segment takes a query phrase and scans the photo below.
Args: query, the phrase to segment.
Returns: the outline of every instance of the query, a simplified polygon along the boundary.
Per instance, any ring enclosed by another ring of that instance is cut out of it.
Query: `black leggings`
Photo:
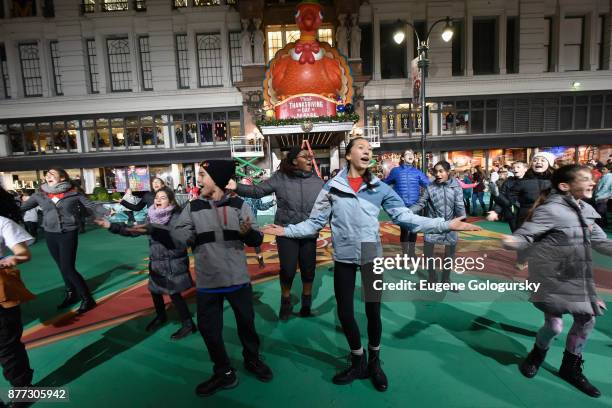
[[[354,293],[356,276],[358,265],[338,262],[336,261],[334,265],[334,288],[337,305],[338,316],[343,330],[349,344],[350,350],[357,350],[361,348],[361,338],[359,328],[354,316]],[[375,302],[365,302],[365,308],[367,319],[367,328],[369,345],[377,348],[380,344],[382,333],[381,310],[381,305],[380,300]],[[368,285],[372,286],[373,271],[373,263],[368,263],[360,267],[362,279],[362,289]]]
[[[90,297],[90,292],[82,275],[76,269],[75,265],[78,246],[78,230],[74,230],[60,233],[50,232],[46,232],[46,241],[49,251],[59,268],[63,278],[67,290],[74,291],[82,298]]]
[[[308,238],[298,239],[283,237],[276,237],[280,266],[280,283],[291,288],[296,272],[299,261],[301,279],[303,283],[311,283],[314,281],[316,264],[316,238]]]
[[[169,295],[171,300],[177,311],[180,317],[181,321],[191,320],[191,314],[186,303],[180,292]],[[157,316],[166,318],[166,312],[164,299],[162,294],[151,293]]]

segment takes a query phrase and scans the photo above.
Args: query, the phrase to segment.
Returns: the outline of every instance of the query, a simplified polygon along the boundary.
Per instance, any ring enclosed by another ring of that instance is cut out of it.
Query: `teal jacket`
[[[334,260],[345,263],[349,263],[362,265],[373,261],[374,257],[382,257],[382,248],[379,232],[379,215],[381,208],[389,215],[393,222],[414,231],[421,231],[429,233],[441,233],[450,231],[449,222],[441,218],[428,218],[415,215],[405,206],[403,201],[392,188],[373,175],[372,183],[373,187],[369,190],[364,182],[356,194],[350,186],[347,177],[347,170],[343,169],[336,177],[325,184],[318,196],[309,219],[297,224],[285,226],[285,236],[292,238],[298,238],[315,236],[329,221],[331,228],[334,252]]]
[[[598,201],[612,198],[612,173],[607,173],[606,175],[602,176],[597,185],[595,190],[594,197],[595,201]]]

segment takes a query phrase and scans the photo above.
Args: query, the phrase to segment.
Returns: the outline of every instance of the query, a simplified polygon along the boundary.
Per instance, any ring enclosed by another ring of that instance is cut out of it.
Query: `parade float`
[[[298,4],[295,20],[301,35],[297,41],[288,43],[285,47],[279,50],[269,64],[263,84],[263,91],[265,119],[257,121],[257,126],[273,148],[285,148],[300,145],[312,153],[312,149],[333,145],[337,146],[349,136],[360,117],[354,112],[353,103],[354,89],[350,68],[345,57],[335,48],[317,39],[317,32],[322,22],[321,5],[316,1],[303,1]],[[319,173],[318,167],[315,162],[315,170]]]

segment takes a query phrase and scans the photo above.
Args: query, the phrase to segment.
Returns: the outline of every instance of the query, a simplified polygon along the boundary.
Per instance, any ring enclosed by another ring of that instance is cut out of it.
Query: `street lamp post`
[[[421,114],[421,168],[424,174],[427,169],[425,164],[426,142],[426,129],[425,125],[426,109],[426,100],[425,102],[427,69],[429,65],[428,55],[430,35],[434,27],[441,22],[445,22],[445,27],[441,37],[445,42],[449,42],[453,36],[452,22],[449,16],[435,21],[430,27],[424,40],[420,39],[417,31],[413,24],[407,21],[402,21],[411,27],[417,40],[419,60],[417,65],[420,70],[420,92]],[[394,40],[397,44],[401,44],[405,37],[404,29],[400,29],[393,36]]]

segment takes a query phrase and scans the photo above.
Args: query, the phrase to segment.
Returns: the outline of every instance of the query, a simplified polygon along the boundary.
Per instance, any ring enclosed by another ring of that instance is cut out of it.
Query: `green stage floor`
[[[508,302],[506,298],[485,302],[455,302],[450,295],[441,302],[389,302],[383,305],[383,334],[381,354],[390,385],[386,393],[378,393],[367,379],[348,386],[333,386],[330,378],[345,365],[347,346],[335,312],[332,274],[324,264],[318,268],[314,304],[315,318],[306,319],[295,317],[287,322],[278,322],[276,315],[280,294],[278,281],[274,279],[254,285],[256,323],[262,342],[262,354],[275,373],[274,381],[262,384],[242,368],[241,351],[232,312],[226,307],[224,335],[229,353],[238,371],[240,386],[208,398],[195,397],[194,387],[210,375],[212,367],[202,339],[197,333],[175,343],[168,338],[178,327],[177,316],[171,311],[171,322],[153,335],[143,332],[149,316],[138,318],[113,326],[71,337],[29,350],[35,383],[41,386],[66,387],[71,403],[38,402],[35,407],[181,407],[196,406],[219,407],[397,407],[612,407],[612,316],[600,317],[586,349],[585,373],[604,394],[600,399],[589,398],[559,379],[555,373],[562,356],[565,334],[572,322],[568,317],[563,337],[556,341],[543,368],[535,379],[528,380],[518,372],[517,365],[532,346],[535,333],[542,320],[542,314],[527,302]],[[130,273],[146,268],[146,239],[110,239],[107,231],[93,230],[81,236],[78,267],[96,291],[96,297],[145,279],[146,275]],[[30,327],[55,315],[55,305],[61,297],[63,283],[43,241],[33,246],[34,260],[22,268],[23,279],[38,298],[23,307],[24,323]],[[355,309],[365,342],[365,308],[357,290]],[[504,230],[502,224],[484,223],[487,228]],[[299,296],[300,284],[297,278],[293,294]],[[600,258],[608,268],[612,270],[612,260]],[[603,295],[605,300],[612,303],[612,295]],[[195,313],[193,297],[188,304]],[[1,387],[5,391],[8,385],[2,380]]]

